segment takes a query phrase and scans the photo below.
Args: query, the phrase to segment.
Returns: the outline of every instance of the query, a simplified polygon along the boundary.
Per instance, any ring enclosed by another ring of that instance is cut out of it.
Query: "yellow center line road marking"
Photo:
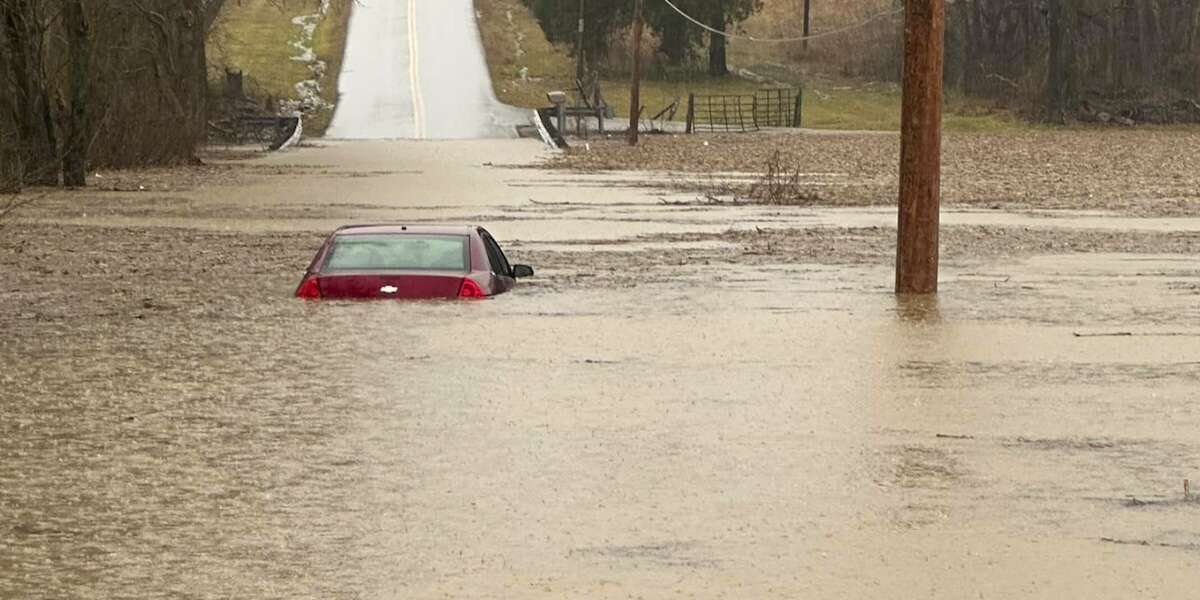
[[[424,111],[424,103],[420,86],[420,79],[417,16],[417,4],[419,0],[409,0],[409,13],[408,17],[409,31],[410,66],[410,81],[414,118],[414,139],[424,139]]]

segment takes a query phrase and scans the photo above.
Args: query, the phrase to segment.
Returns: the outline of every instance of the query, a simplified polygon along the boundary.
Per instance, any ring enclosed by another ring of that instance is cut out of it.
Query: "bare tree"
[[[207,81],[206,36],[223,2],[213,0],[0,0],[0,126],[0,153],[5,156],[3,185],[11,189],[26,184],[54,185],[61,181],[71,187],[85,184],[88,167],[122,167],[190,161],[207,134]]]
[[[1200,94],[1200,0],[956,0],[947,12],[947,81],[970,95],[1003,98],[1034,115],[1058,122],[1080,114],[1084,100],[1142,120],[1200,120],[1200,111],[1191,104]],[[895,49],[878,44],[849,50],[850,56],[860,53],[875,65],[886,65],[894,59]],[[892,4],[889,0],[878,0],[873,8],[880,11]],[[876,69],[871,71],[896,78],[895,70]],[[904,26],[897,20],[889,25],[896,30]]]
[[[1046,111],[1047,119],[1060,124],[1065,122],[1067,112],[1075,94],[1074,85],[1075,72],[1074,59],[1074,50],[1075,38],[1073,25],[1075,14],[1072,0],[1048,0],[1049,45],[1048,56],[1048,79],[1046,85]]]
[[[8,61],[9,86],[14,107],[16,148],[23,154],[23,171],[21,179],[28,183],[57,184],[57,174],[34,166],[56,162],[57,138],[51,104],[46,56],[49,34],[48,11],[41,0],[0,0],[0,13],[3,17],[8,51],[5,57]]]
[[[0,3],[0,194],[16,193],[21,190],[23,179],[23,165],[22,154],[19,150],[19,142],[17,130],[18,117],[9,59],[4,57],[11,57],[13,52],[9,39],[8,27],[6,27],[8,6]]]
[[[3,229],[12,216],[19,210],[28,206],[40,199],[42,195],[27,194],[23,195],[19,194],[9,194],[5,195],[0,195],[0,229]]]
[[[90,128],[88,110],[91,54],[89,28],[82,0],[65,0],[64,27],[68,44],[69,84],[70,103],[64,115],[64,128],[66,132],[62,154],[62,172],[64,186],[79,187],[86,185],[88,144],[90,139]]]

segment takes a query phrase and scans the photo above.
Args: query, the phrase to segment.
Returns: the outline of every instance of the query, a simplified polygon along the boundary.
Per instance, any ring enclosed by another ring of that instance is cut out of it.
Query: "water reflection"
[[[908,294],[899,294],[895,297],[895,313],[900,321],[910,323],[936,324],[942,322],[942,314],[939,295],[933,294],[928,295]]]

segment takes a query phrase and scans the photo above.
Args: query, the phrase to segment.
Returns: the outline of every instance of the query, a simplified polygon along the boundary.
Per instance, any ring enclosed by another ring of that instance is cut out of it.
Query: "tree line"
[[[968,96],[997,99],[1034,117],[1056,122],[1085,117],[1098,105],[1140,116],[1145,120],[1200,120],[1200,0],[954,0],[946,2],[946,83]],[[612,43],[627,31],[632,18],[633,0],[524,0],[537,17],[549,39],[581,54],[590,69],[604,70]],[[872,78],[895,81],[900,79],[903,19],[898,16],[871,22],[867,28],[813,42],[813,56],[792,45],[788,59],[803,61],[812,56]],[[645,17],[658,42],[658,54],[670,65],[683,64],[706,54],[708,73],[714,76],[727,75],[726,40],[685,20],[662,0],[647,0]],[[673,0],[681,9],[717,30],[730,31],[763,7],[763,0]],[[879,0],[874,6],[839,9],[836,0],[811,0],[828,14],[841,12],[839,27],[903,5],[903,0]],[[803,29],[803,10],[796,9],[784,27],[797,33]],[[582,5],[586,31],[580,46],[576,28]],[[1185,113],[1161,108],[1182,103],[1187,104]]]
[[[1196,99],[1200,92],[1200,0],[959,0],[948,7],[948,79],[970,94],[983,96],[1022,95],[1038,104],[1047,119],[1058,123],[1079,112],[1084,102],[1107,102],[1123,106],[1167,103],[1180,98]]]
[[[631,0],[523,0],[537,18],[548,38],[552,42],[569,46],[573,55],[582,59],[589,70],[602,70],[606,67],[611,45],[616,36],[631,26],[635,3]],[[655,32],[659,43],[658,51],[669,65],[679,66],[695,58],[699,50],[706,49],[708,74],[722,77],[729,73],[726,50],[727,46],[724,36],[710,33],[688,21],[662,0],[651,0],[645,4],[645,22]],[[672,0],[683,11],[717,31],[727,31],[762,8],[762,0]],[[581,14],[584,22],[584,30],[581,44],[578,27]]]
[[[191,160],[206,137],[207,62],[205,40],[221,6],[221,0],[0,0],[0,186],[12,191],[26,184],[84,186],[89,167],[119,167],[179,163]]]

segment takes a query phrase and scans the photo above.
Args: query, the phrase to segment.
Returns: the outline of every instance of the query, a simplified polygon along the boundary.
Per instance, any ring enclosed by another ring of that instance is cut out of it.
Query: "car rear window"
[[[445,235],[380,234],[338,235],[323,267],[323,271],[374,270],[420,270],[466,272],[468,268],[467,236]]]

